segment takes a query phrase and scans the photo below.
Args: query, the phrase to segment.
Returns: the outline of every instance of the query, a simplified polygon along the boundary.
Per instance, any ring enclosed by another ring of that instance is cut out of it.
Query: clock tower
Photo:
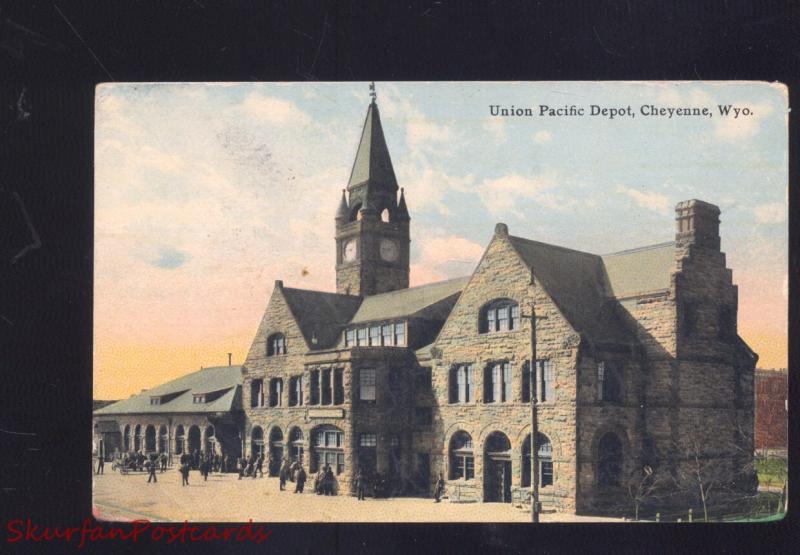
[[[344,191],[336,215],[336,276],[338,293],[365,296],[406,288],[409,284],[409,254],[410,240],[409,227],[410,219],[402,188],[398,200],[398,187],[382,128],[373,83],[370,87],[372,100],[368,108],[360,141],[347,187]]]

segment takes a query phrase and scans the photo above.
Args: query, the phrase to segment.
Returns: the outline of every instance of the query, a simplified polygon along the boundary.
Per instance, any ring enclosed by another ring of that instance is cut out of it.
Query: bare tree
[[[634,505],[634,520],[639,521],[639,512],[641,504],[651,498],[657,497],[658,493],[663,489],[667,482],[664,478],[662,472],[654,471],[652,467],[644,464],[641,474],[635,473],[628,482],[627,487],[628,493]]]

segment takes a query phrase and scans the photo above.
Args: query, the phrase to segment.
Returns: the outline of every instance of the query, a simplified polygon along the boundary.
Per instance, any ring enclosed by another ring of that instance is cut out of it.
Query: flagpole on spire
[[[375,87],[375,83],[376,82],[372,81],[369,86],[370,93],[369,94],[372,100],[373,105],[376,101],[377,95]]]

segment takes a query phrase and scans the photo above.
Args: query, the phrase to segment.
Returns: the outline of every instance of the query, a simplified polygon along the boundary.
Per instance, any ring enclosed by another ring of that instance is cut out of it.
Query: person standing
[[[264,458],[263,453],[262,453],[258,455],[256,462],[256,471],[258,472],[259,476],[259,477],[263,477],[263,466]]]
[[[440,473],[434,489],[434,498],[436,503],[440,503],[440,499],[444,492],[445,486],[442,473]]]
[[[188,477],[189,479],[190,461],[190,456],[186,453],[181,455],[180,461],[181,465],[180,469],[182,477],[182,486],[188,486],[189,484]]]
[[[167,454],[163,452],[162,452],[160,456],[161,470],[162,473],[166,471],[167,469]]]
[[[98,455],[98,464],[96,474],[101,474],[101,476],[104,472],[104,458],[101,452]]]
[[[335,495],[334,476],[331,467],[328,465],[326,465],[325,478],[324,477],[325,489],[325,495]]]
[[[148,483],[157,483],[157,478],[156,474],[157,466],[156,461],[154,456],[151,456],[149,460],[147,461],[146,465],[149,475],[148,479]]]
[[[279,486],[281,491],[285,491],[285,485],[287,480],[288,466],[284,463],[281,467],[279,471]]]
[[[359,469],[355,478],[355,486],[357,494],[357,500],[364,500],[364,481],[362,473],[360,469]]]
[[[296,482],[295,493],[303,493],[304,487],[307,477],[304,469],[301,465],[297,470],[295,481]]]

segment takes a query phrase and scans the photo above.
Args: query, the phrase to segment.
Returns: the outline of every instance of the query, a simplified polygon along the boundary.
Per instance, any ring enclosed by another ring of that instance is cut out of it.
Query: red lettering
[[[15,526],[16,525],[22,526],[24,520],[20,519],[15,519],[7,522],[7,528],[9,532],[17,535],[7,538],[7,542],[12,543],[18,542],[23,538],[24,534],[20,529],[16,529]]]
[[[31,541],[37,542],[41,541],[41,537],[36,537],[35,533],[38,527],[32,523],[29,517],[26,521],[26,530],[25,537],[26,541],[30,540]]]
[[[134,527],[133,532],[133,541],[138,542],[139,537],[148,529],[150,528],[150,522],[146,520],[134,520],[133,523]]]

